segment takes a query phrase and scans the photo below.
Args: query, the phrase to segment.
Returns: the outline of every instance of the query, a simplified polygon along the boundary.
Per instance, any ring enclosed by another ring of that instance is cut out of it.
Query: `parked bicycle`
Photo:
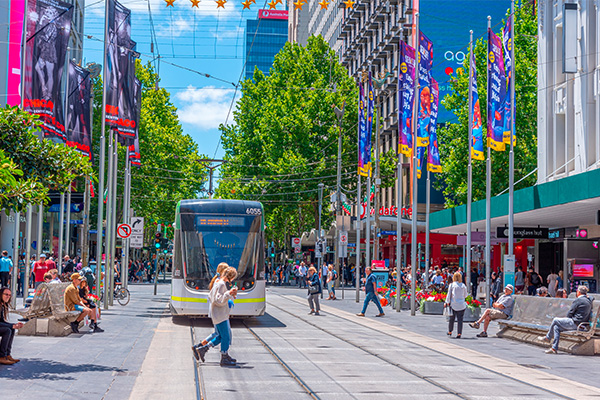
[[[115,285],[113,295],[113,299],[117,301],[120,305],[124,306],[128,304],[130,300],[130,293],[128,289],[126,288],[121,287],[121,283],[119,282],[115,282]],[[101,303],[103,300],[104,290],[101,291],[100,299]]]

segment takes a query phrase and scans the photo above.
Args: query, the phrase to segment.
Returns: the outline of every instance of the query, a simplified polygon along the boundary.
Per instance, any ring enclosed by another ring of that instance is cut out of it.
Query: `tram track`
[[[445,391],[462,399],[469,399],[469,397],[450,388],[409,368],[388,359],[331,331],[315,324],[293,313],[268,301],[269,306],[277,309],[302,321],[315,328],[371,355],[383,361],[433,385]],[[394,338],[420,347],[444,356],[448,357],[502,377],[507,378],[526,386],[540,390],[563,399],[574,400],[574,398],[566,396],[546,388],[531,384],[509,375],[466,361],[415,342],[397,337]],[[278,296],[281,298],[296,304],[305,305],[303,302],[291,299],[286,296]],[[355,323],[352,320],[335,314],[330,314],[329,315],[347,322]],[[380,333],[376,328],[360,324],[362,327]]]
[[[192,360],[194,364],[194,376],[195,386],[196,400],[206,400],[206,391],[204,385],[203,377],[200,368],[199,362],[192,355]],[[194,324],[194,320],[190,318],[190,330],[191,340],[192,346],[197,343],[196,338]]]

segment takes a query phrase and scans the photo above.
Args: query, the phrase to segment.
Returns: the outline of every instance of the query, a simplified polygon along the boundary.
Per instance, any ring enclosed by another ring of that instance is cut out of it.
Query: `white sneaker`
[[[550,339],[546,336],[538,336],[537,340],[548,343],[550,343]]]
[[[550,348],[546,350],[545,353],[548,354],[557,354],[557,351],[552,348]]]

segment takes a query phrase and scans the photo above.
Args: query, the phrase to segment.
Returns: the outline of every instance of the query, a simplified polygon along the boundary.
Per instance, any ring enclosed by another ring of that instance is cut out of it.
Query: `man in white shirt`
[[[306,287],[306,278],[307,270],[306,266],[304,262],[301,262],[299,269],[300,288],[305,287]]]

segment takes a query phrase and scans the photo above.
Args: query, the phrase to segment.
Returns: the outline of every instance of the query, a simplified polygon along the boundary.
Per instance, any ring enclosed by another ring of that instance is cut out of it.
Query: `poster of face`
[[[69,63],[69,75],[68,96],[66,117],[67,119],[67,145],[75,148],[86,157],[91,159],[91,123],[90,118],[91,96],[91,85],[90,72],[77,65],[71,60]]]
[[[127,114],[129,104],[131,104],[130,96],[132,92],[128,87],[128,81],[130,76],[128,72],[131,54],[130,49],[134,43],[131,39],[131,12],[117,1],[113,0],[109,0],[108,26],[107,67],[107,90],[106,113],[106,123],[118,129],[129,127],[131,121]],[[123,99],[124,95],[127,99]]]
[[[39,115],[42,122],[42,130],[45,137],[55,137],[65,141],[66,137],[64,122],[63,98],[61,93],[63,72],[71,28],[71,22],[73,6],[58,0],[30,0],[28,3],[27,18],[26,50],[23,109],[33,114]]]
[[[136,111],[134,105],[136,101],[134,84],[135,80],[135,54],[136,42],[130,41],[129,51],[124,52],[128,59],[122,58],[123,63],[122,67],[124,72],[125,79],[121,82],[119,101],[119,122],[116,127],[119,138],[119,142],[128,143],[135,137],[137,128],[136,123]]]
[[[139,124],[141,112],[141,108],[142,92],[141,83],[138,79],[134,79],[134,86],[133,84],[134,92],[134,100],[133,109],[135,114],[134,119],[136,123],[135,133],[135,137],[133,139],[133,143],[129,147],[129,157],[132,165],[140,167],[141,165],[141,161],[139,145]]]

